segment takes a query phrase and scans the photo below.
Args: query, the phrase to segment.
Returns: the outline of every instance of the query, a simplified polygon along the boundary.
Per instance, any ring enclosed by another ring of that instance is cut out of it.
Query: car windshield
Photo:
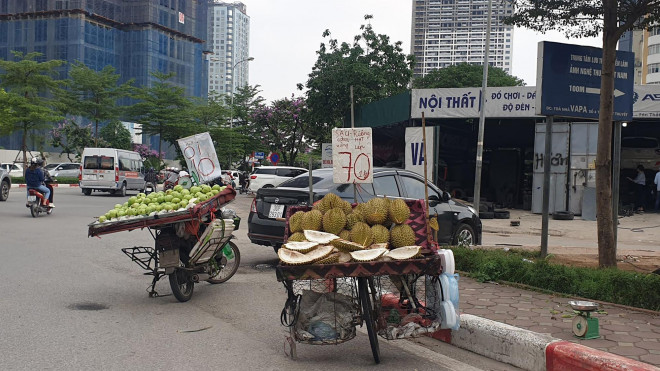
[[[279,187],[302,188],[307,188],[309,185],[309,179],[308,174],[304,176],[299,176],[285,181],[279,185]],[[312,176],[313,185],[315,185],[324,179],[322,177]]]
[[[265,174],[274,175],[276,174],[276,169],[274,168],[270,168],[266,169],[256,169],[254,173],[254,174],[265,175]]]

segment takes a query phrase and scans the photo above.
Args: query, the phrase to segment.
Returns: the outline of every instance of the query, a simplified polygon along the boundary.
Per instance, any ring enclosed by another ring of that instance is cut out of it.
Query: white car
[[[254,171],[250,176],[248,188],[250,192],[257,192],[261,187],[268,188],[276,187],[286,180],[290,179],[304,173],[309,171],[306,169],[297,167],[281,166],[261,166]]]
[[[0,163],[0,168],[6,170],[8,173],[10,177],[21,177],[24,175],[23,168],[22,164],[8,163],[2,163],[1,165]]]
[[[80,174],[80,170],[81,164],[79,163],[61,163],[56,166],[48,170],[50,175],[55,178],[60,177],[78,178]]]

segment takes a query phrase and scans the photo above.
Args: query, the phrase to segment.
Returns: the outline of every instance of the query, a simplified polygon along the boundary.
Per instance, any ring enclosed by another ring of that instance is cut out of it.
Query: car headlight
[[[471,206],[467,206],[468,210],[472,212],[473,214],[477,215],[477,213],[475,209]]]

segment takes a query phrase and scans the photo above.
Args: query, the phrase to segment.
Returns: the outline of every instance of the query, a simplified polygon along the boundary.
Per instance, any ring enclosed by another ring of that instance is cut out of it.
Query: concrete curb
[[[469,314],[460,314],[461,326],[459,330],[440,330],[430,336],[434,338],[472,352],[530,371],[576,371],[617,370],[640,371],[660,371],[660,369],[652,365],[552,337]]]
[[[55,188],[78,188],[79,186],[79,184],[67,184],[51,183],[51,186]],[[27,185],[25,184],[12,184],[12,187],[18,186],[18,188],[27,188]]]

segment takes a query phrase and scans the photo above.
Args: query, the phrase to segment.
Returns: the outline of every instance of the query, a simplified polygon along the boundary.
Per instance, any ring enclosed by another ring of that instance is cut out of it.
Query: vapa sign
[[[405,169],[415,172],[423,176],[424,174],[424,163],[427,167],[427,178],[432,179],[434,160],[434,127],[426,127],[426,149],[425,151],[423,140],[423,132],[421,127],[407,127],[405,135]]]

